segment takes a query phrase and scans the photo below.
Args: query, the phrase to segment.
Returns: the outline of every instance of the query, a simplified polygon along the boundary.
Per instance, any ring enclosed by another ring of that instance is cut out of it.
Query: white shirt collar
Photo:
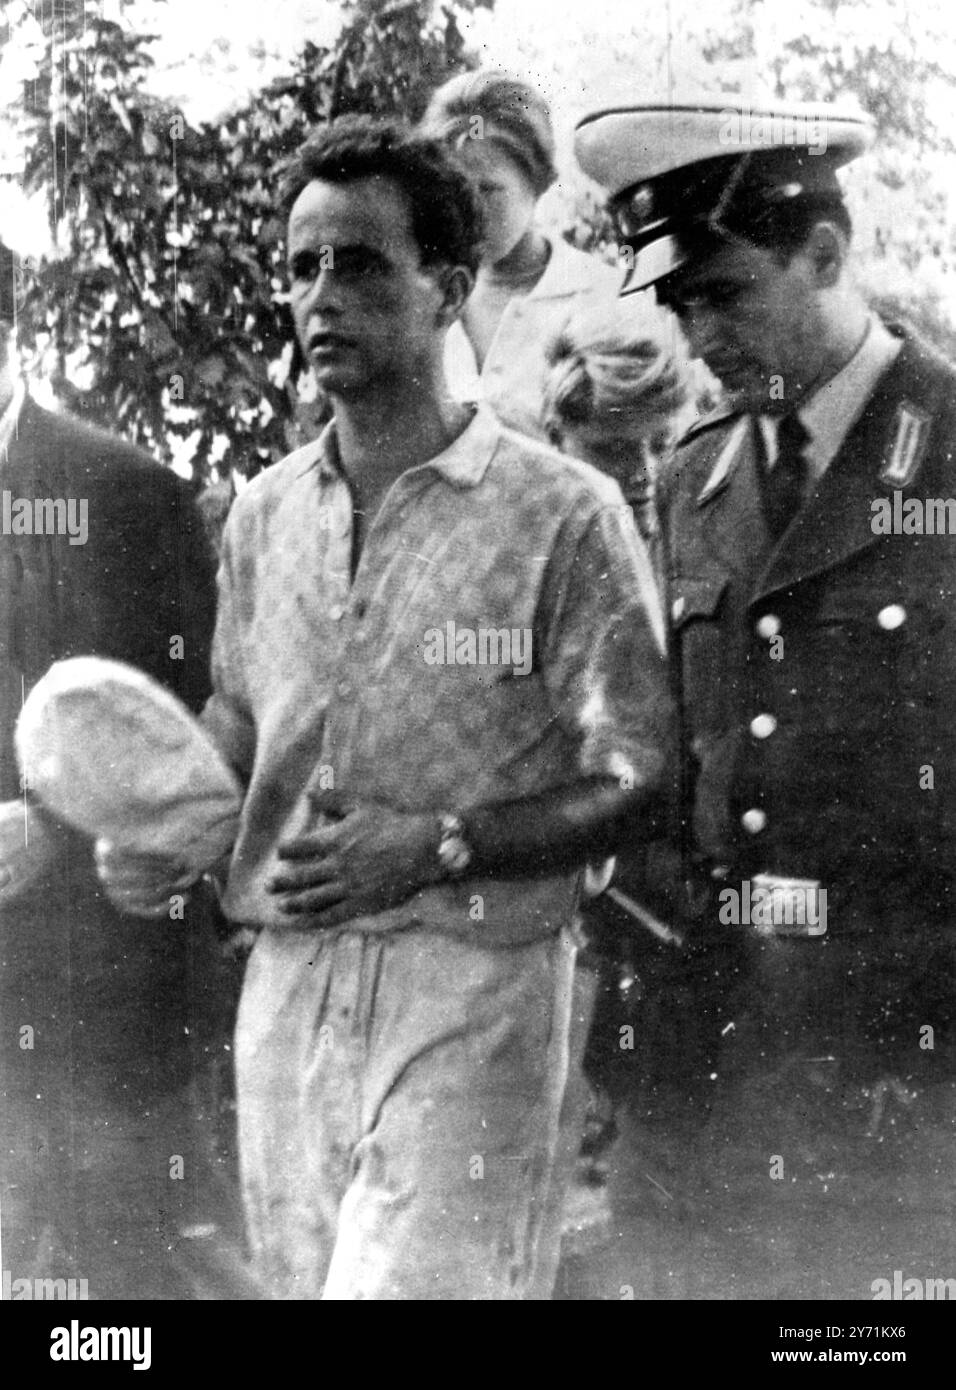
[[[798,408],[797,416],[810,434],[804,452],[810,466],[811,476],[815,482],[823,475],[861,414],[879,379],[901,349],[901,341],[890,333],[876,316],[871,314],[863,341],[848,363],[816,391]],[[767,454],[768,466],[772,467],[777,455],[777,417],[762,415],[758,419]]]
[[[438,455],[406,470],[402,477],[420,468],[431,468],[443,476],[446,481],[460,488],[475,487],[482,481],[501,440],[502,427],[491,408],[479,403],[473,407],[472,418],[461,433]],[[339,457],[334,417],[324,428],[318,438],[302,448],[297,477],[314,467],[327,479],[343,477],[343,470]]]

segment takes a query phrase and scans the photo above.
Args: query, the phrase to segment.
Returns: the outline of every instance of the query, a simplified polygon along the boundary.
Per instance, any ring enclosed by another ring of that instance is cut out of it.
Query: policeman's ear
[[[469,269],[463,265],[443,266],[437,279],[442,298],[438,313],[438,322],[440,326],[447,327],[460,317],[466,302],[474,287],[475,277]]]
[[[813,226],[804,249],[812,267],[817,286],[821,289],[834,288],[840,281],[846,266],[849,246],[845,231],[832,221],[819,221]]]

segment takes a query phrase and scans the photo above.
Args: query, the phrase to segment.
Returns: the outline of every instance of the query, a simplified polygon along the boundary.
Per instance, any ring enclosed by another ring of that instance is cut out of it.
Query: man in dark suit
[[[147,924],[118,915],[97,885],[89,842],[50,821],[21,783],[12,745],[15,721],[26,694],[54,661],[84,653],[112,657],[142,668],[198,710],[206,698],[214,598],[213,565],[194,506],[180,480],[123,441],[37,406],[14,375],[10,351],[16,283],[13,259],[4,249],[0,289],[0,958],[0,1210],[4,1259],[15,1296],[18,1278],[86,1278],[90,1297],[148,1295],[167,1288],[155,1261],[171,1234],[172,1217],[195,1195],[196,1145],[182,1097],[189,1079],[188,1034],[204,984],[194,920]]]
[[[683,719],[683,861],[693,948],[684,979],[698,966],[694,1009],[711,1017],[696,1063],[725,1122],[709,1155],[711,1183],[719,1188],[723,1151],[758,1184],[770,1174],[838,1188],[864,1171],[902,1200],[904,1172],[932,1210],[948,1204],[937,1157],[953,1140],[956,824],[956,535],[941,533],[934,501],[956,494],[956,372],[910,331],[881,323],[851,283],[850,222],[835,171],[869,143],[866,119],[831,108],[775,107],[756,113],[727,100],[688,108],[648,106],[594,113],[577,128],[578,158],[612,193],[632,291],[652,286],[726,390],[727,405],[689,431],[661,484],[673,651]]]

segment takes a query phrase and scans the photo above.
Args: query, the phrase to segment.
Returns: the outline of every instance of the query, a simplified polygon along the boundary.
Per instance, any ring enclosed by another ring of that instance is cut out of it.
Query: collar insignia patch
[[[880,479],[883,483],[898,488],[906,486],[913,478],[920,464],[927,445],[932,416],[907,401],[902,401],[895,415],[888,457],[880,474]]]

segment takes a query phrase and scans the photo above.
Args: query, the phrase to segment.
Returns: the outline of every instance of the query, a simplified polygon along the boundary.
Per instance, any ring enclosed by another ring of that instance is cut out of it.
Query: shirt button
[[[766,640],[771,640],[778,635],[781,629],[781,620],[776,614],[768,613],[762,616],[758,621],[756,625],[756,631],[758,636]]]
[[[750,723],[750,732],[754,738],[762,740],[770,737],[777,729],[778,721],[771,713],[758,714]]]
[[[751,835],[759,834],[766,827],[767,821],[766,813],[761,808],[752,808],[744,812],[741,818],[741,823],[744,829]]]
[[[346,680],[341,680],[337,686],[337,692],[340,697],[344,699],[351,695],[352,691],[352,685]]]
[[[333,604],[328,611],[328,615],[331,621],[336,622],[340,621],[344,615],[345,610],[343,606],[339,604]]]
[[[904,606],[897,604],[892,604],[880,610],[877,615],[877,623],[882,630],[890,631],[899,628],[906,620],[907,615]]]
[[[684,614],[686,604],[684,596],[680,596],[673,601],[672,608],[672,618],[674,622],[678,622]]]

